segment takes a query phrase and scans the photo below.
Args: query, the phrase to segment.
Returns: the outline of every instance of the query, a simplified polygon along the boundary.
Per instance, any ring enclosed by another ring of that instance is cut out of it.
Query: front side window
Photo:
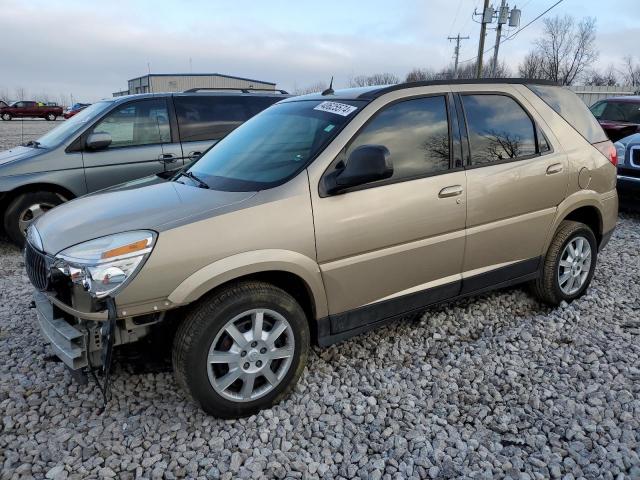
[[[129,103],[116,108],[111,112],[93,128],[93,133],[107,133],[113,138],[109,148],[138,146],[163,143],[167,143],[171,141],[168,110],[164,99],[152,99]]]
[[[203,155],[189,170],[212,189],[230,191],[255,191],[273,187],[282,183],[291,178],[307,166],[328,144],[349,121],[365,106],[367,102],[354,100],[318,101],[303,100],[277,104],[252,118],[236,129]]]
[[[605,101],[591,108],[591,110],[595,117],[601,120],[615,121],[619,122],[640,123],[640,103],[622,102]]]
[[[403,101],[385,108],[372,119],[357,135],[347,148],[343,159],[347,159],[353,150],[363,145],[384,145],[389,151],[394,170],[392,180],[422,176],[449,170],[450,154],[449,132],[446,101],[444,95]]]
[[[181,140],[185,142],[220,139],[224,137],[251,117],[243,96],[210,96],[200,95],[198,96],[175,96],[174,100],[180,133]]]
[[[529,156],[536,154],[536,140],[533,122],[520,105],[513,99],[507,96],[491,94],[471,94],[462,96],[462,102],[464,107],[466,118],[471,150],[471,165],[483,165],[506,160]]]

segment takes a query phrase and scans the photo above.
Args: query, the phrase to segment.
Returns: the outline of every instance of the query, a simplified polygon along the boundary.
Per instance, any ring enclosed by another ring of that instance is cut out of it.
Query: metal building
[[[194,88],[255,88],[273,90],[275,89],[276,84],[272,82],[258,80],[215,73],[177,73],[173,74],[149,74],[128,80],[128,90],[124,90],[112,93],[114,97],[131,94],[155,92],[180,92]]]

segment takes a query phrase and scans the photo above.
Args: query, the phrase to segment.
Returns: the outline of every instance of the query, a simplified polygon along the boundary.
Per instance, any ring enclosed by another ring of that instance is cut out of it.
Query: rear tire
[[[570,302],[583,295],[588,287],[594,274],[597,258],[597,242],[593,231],[586,225],[578,222],[565,220],[559,226],[545,256],[540,277],[530,284],[534,295],[543,302],[553,306],[559,305],[562,301]]]
[[[45,191],[23,193],[14,198],[9,204],[4,214],[4,226],[5,232],[11,241],[19,247],[23,247],[25,239],[24,231],[30,222],[42,214],[54,207],[64,202],[64,199],[56,193]]]
[[[56,117],[56,115],[52,113],[50,113],[46,115],[45,118],[47,121],[55,121]]]
[[[12,115],[9,113],[3,113],[1,118],[5,121],[10,121],[12,119]]]
[[[177,330],[173,347],[172,358],[174,373],[177,382],[209,414],[224,418],[237,418],[250,415],[276,404],[291,392],[305,367],[309,348],[310,337],[307,319],[301,307],[288,293],[270,284],[256,281],[247,281],[225,287],[203,298],[193,307]]]

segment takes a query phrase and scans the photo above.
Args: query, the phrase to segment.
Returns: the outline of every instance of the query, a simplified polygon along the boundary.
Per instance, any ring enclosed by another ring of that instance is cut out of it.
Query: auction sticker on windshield
[[[314,110],[317,110],[337,114],[343,116],[347,116],[356,110],[357,110],[357,107],[346,104],[336,102],[328,101],[324,101],[315,107]]]

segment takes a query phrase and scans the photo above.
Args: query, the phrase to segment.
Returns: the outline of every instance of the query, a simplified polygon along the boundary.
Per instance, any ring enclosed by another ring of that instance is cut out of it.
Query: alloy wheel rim
[[[579,291],[584,285],[590,272],[592,256],[591,247],[589,242],[585,237],[577,236],[569,241],[563,250],[558,267],[558,281],[561,291],[566,295],[572,295]]]
[[[291,325],[284,316],[270,309],[253,309],[244,312],[229,320],[217,334],[209,349],[207,357],[207,370],[210,383],[214,390],[224,398],[236,402],[247,402],[256,400],[268,394],[281,383],[291,366],[295,348],[295,341]]]
[[[28,226],[36,219],[54,207],[54,205],[49,203],[37,203],[30,206],[23,210],[18,219],[19,228],[21,232],[25,232]]]

